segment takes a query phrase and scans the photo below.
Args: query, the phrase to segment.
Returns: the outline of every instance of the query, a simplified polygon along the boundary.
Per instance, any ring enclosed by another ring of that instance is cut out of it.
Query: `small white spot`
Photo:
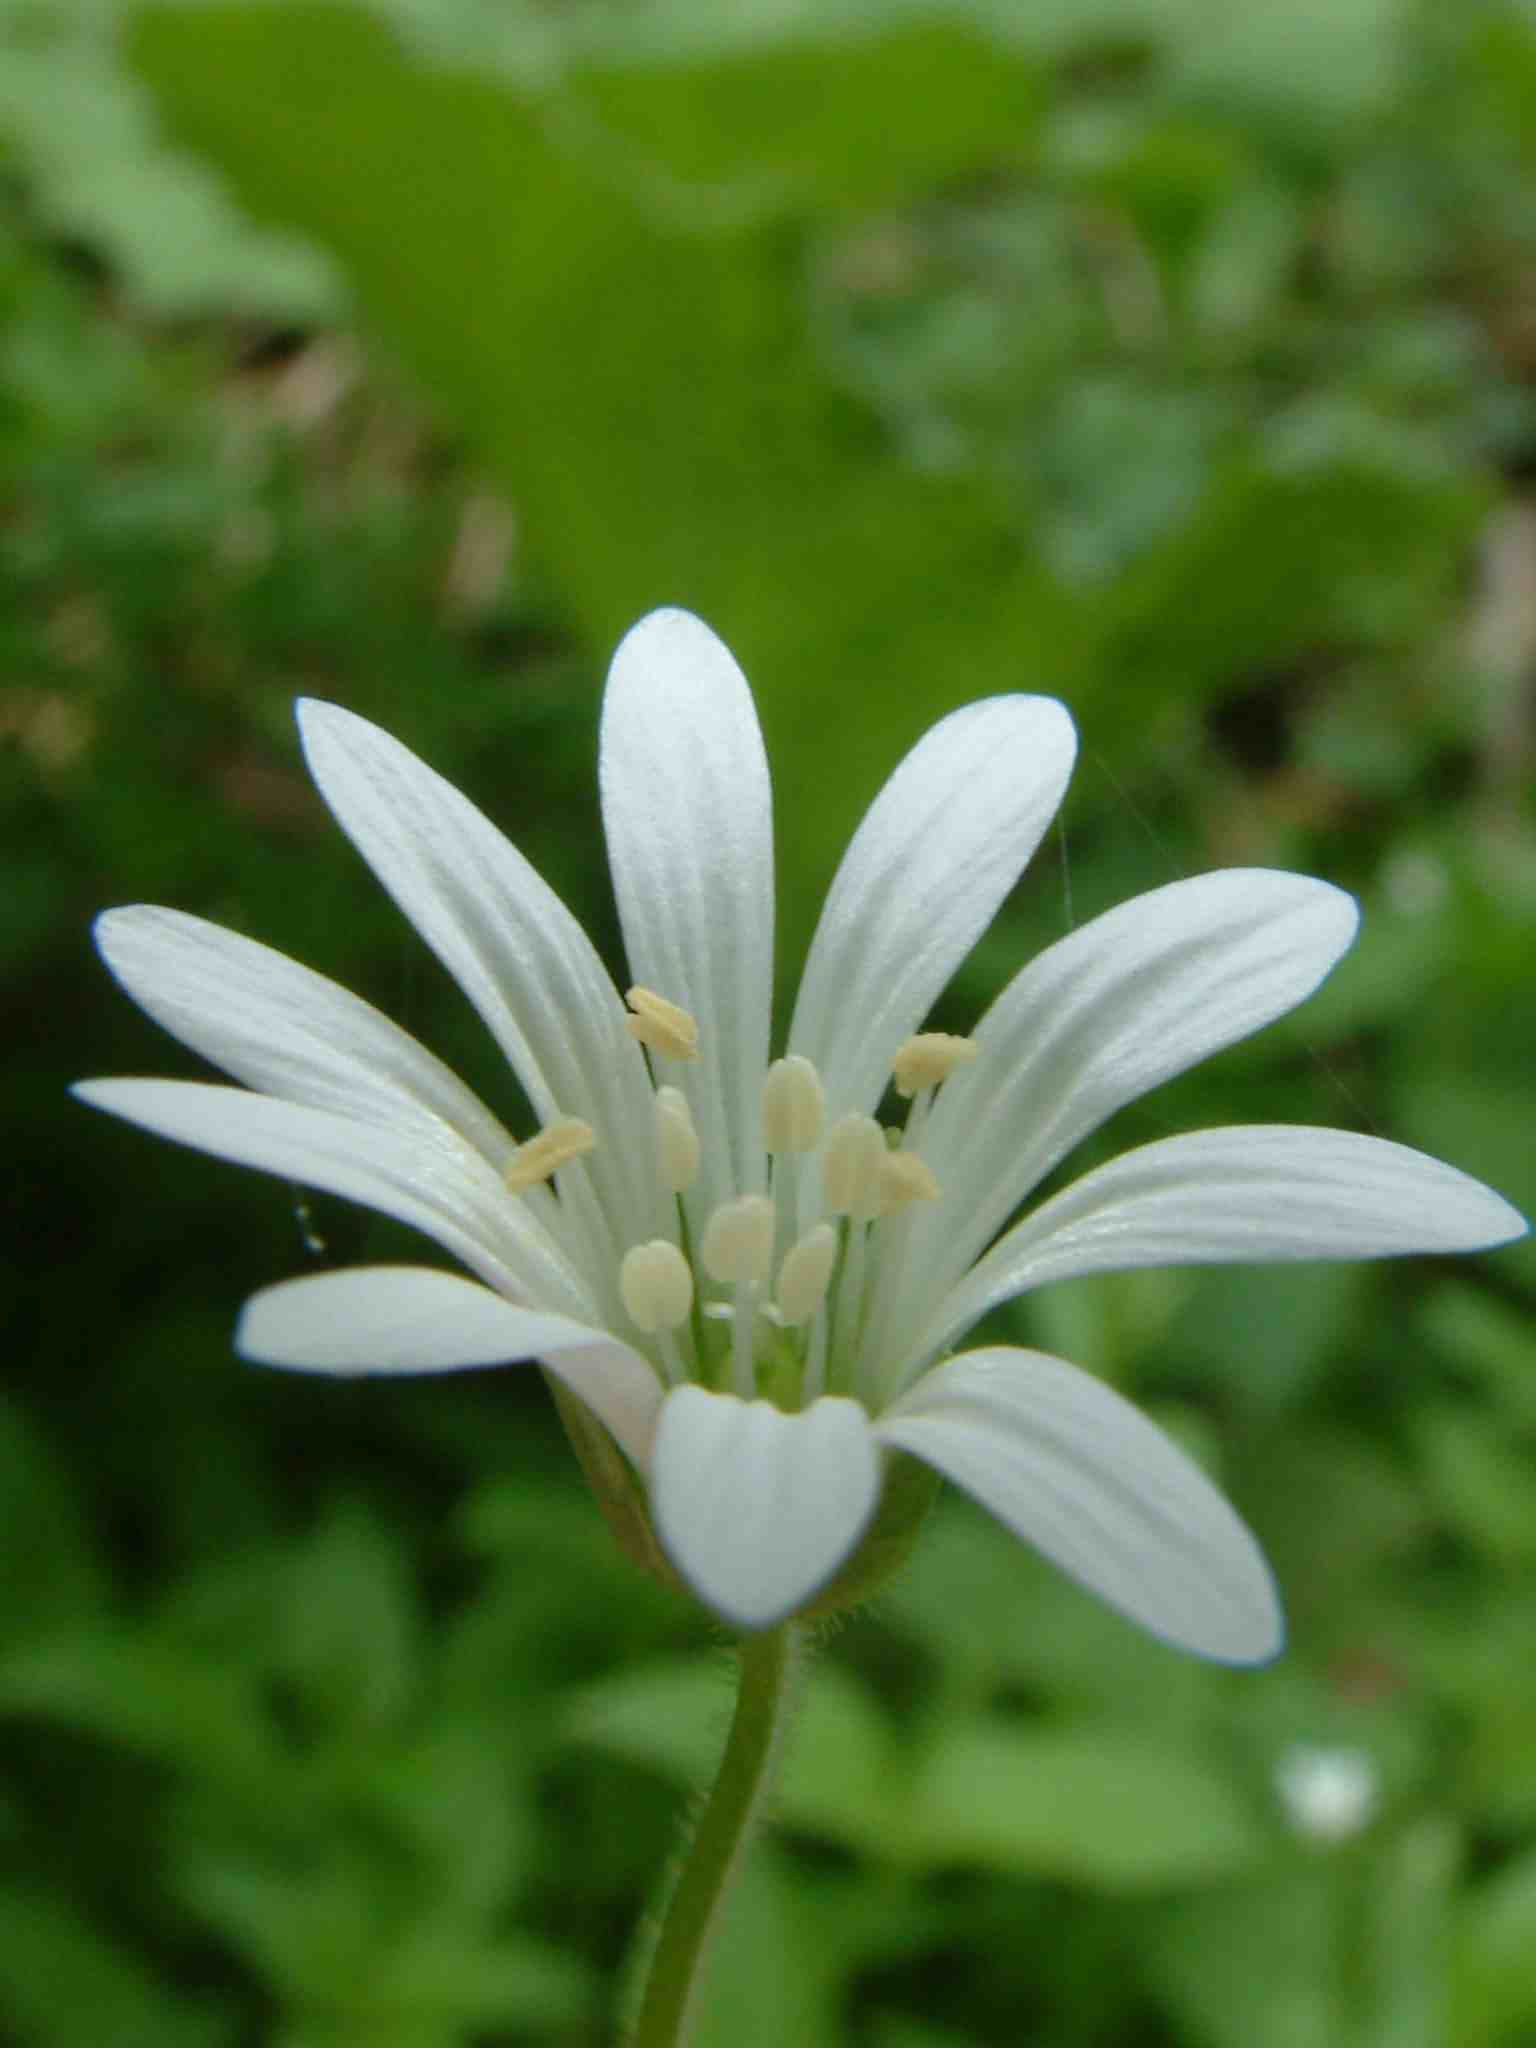
[[[1379,1777],[1372,1757],[1358,1750],[1297,1744],[1284,1754],[1274,1769],[1275,1789],[1290,1825],[1299,1836],[1328,1845],[1341,1843],[1360,1833],[1373,1820],[1379,1804]]]

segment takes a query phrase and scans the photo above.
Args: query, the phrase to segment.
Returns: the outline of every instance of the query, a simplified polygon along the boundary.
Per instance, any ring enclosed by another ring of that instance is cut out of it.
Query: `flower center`
[[[673,1233],[632,1245],[618,1262],[617,1295],[634,1340],[657,1361],[670,1385],[687,1379],[798,1409],[828,1392],[878,1393],[876,1368],[883,1337],[870,1312],[879,1275],[901,1264],[915,1204],[939,1200],[940,1184],[919,1149],[935,1091],[978,1055],[974,1040],[931,1031],[908,1038],[892,1059],[892,1082],[909,1105],[903,1130],[885,1129],[871,1116],[852,1111],[827,1124],[825,1090],[814,1063],[800,1054],[774,1060],[764,1076],[759,1112],[769,1192],[731,1196],[702,1216],[689,1202],[704,1148],[687,1094],[659,1080],[653,1094],[654,1166],[675,1222]],[[625,1024],[651,1061],[691,1061],[698,1056],[699,1030],[688,1010],[638,985],[627,993]],[[521,1193],[594,1148],[594,1132],[578,1118],[559,1118],[515,1151],[505,1173],[509,1189]]]

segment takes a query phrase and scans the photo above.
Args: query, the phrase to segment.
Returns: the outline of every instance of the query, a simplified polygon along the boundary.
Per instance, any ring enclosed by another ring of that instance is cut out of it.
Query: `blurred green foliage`
[[[347,1389],[237,1369],[227,1336],[241,1294],[321,1256],[342,1262],[407,1242],[388,1226],[88,1120],[61,1093],[82,1072],[189,1070],[108,985],[85,940],[95,907],[161,899],[231,922],[370,994],[506,1105],[508,1088],[472,1023],[326,820],[299,770],[289,700],[314,690],[380,719],[481,800],[615,951],[592,776],[598,678],[612,637],[654,602],[690,602],[729,637],[760,693],[776,767],[789,955],[862,803],[922,725],[967,697],[1023,686],[1068,696],[1086,747],[1062,828],[946,1000],[962,1028],[1031,949],[1138,888],[1229,861],[1298,866],[1352,886],[1367,910],[1358,949],[1303,1013],[1120,1117],[1112,1142],[1234,1117],[1345,1122],[1425,1145],[1535,1206],[1536,777],[1536,12],[1514,1],[1322,0],[1233,11],[1206,0],[511,5],[389,0],[351,10],[4,0],[0,7],[0,761],[9,1369],[0,1402],[1,2032],[29,2048],[462,2048],[603,2041],[632,1926],[729,1711],[724,1662],[698,1621],[614,1554],[532,1371]],[[820,1662],[779,1811],[723,1945],[706,2046],[1524,2048],[1536,2031],[1536,1254],[1308,1272],[1136,1274],[1054,1289],[1002,1321],[1131,1389],[1214,1465],[1275,1556],[1294,1617],[1290,1656],[1254,1677],[1207,1670],[1137,1638],[958,1501],[943,1504],[905,1576]]]

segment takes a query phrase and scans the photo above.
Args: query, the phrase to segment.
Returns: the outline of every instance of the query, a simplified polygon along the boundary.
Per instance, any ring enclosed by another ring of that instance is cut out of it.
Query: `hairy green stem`
[[[801,1652],[800,1630],[788,1622],[742,1640],[740,1692],[720,1768],[670,1893],[652,1954],[636,2023],[630,2038],[631,2048],[685,2048],[692,2035],[709,1949],[727,1896],[769,1792],[783,1742],[794,1679]]]

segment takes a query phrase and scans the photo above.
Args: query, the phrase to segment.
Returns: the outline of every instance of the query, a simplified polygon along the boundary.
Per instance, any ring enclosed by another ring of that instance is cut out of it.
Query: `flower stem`
[[[801,1655],[800,1629],[788,1622],[742,1640],[740,1690],[721,1766],[672,1887],[653,1952],[629,2048],[684,2048],[692,2036],[709,1949],[727,1896],[764,1805],[782,1747],[795,1674]]]

